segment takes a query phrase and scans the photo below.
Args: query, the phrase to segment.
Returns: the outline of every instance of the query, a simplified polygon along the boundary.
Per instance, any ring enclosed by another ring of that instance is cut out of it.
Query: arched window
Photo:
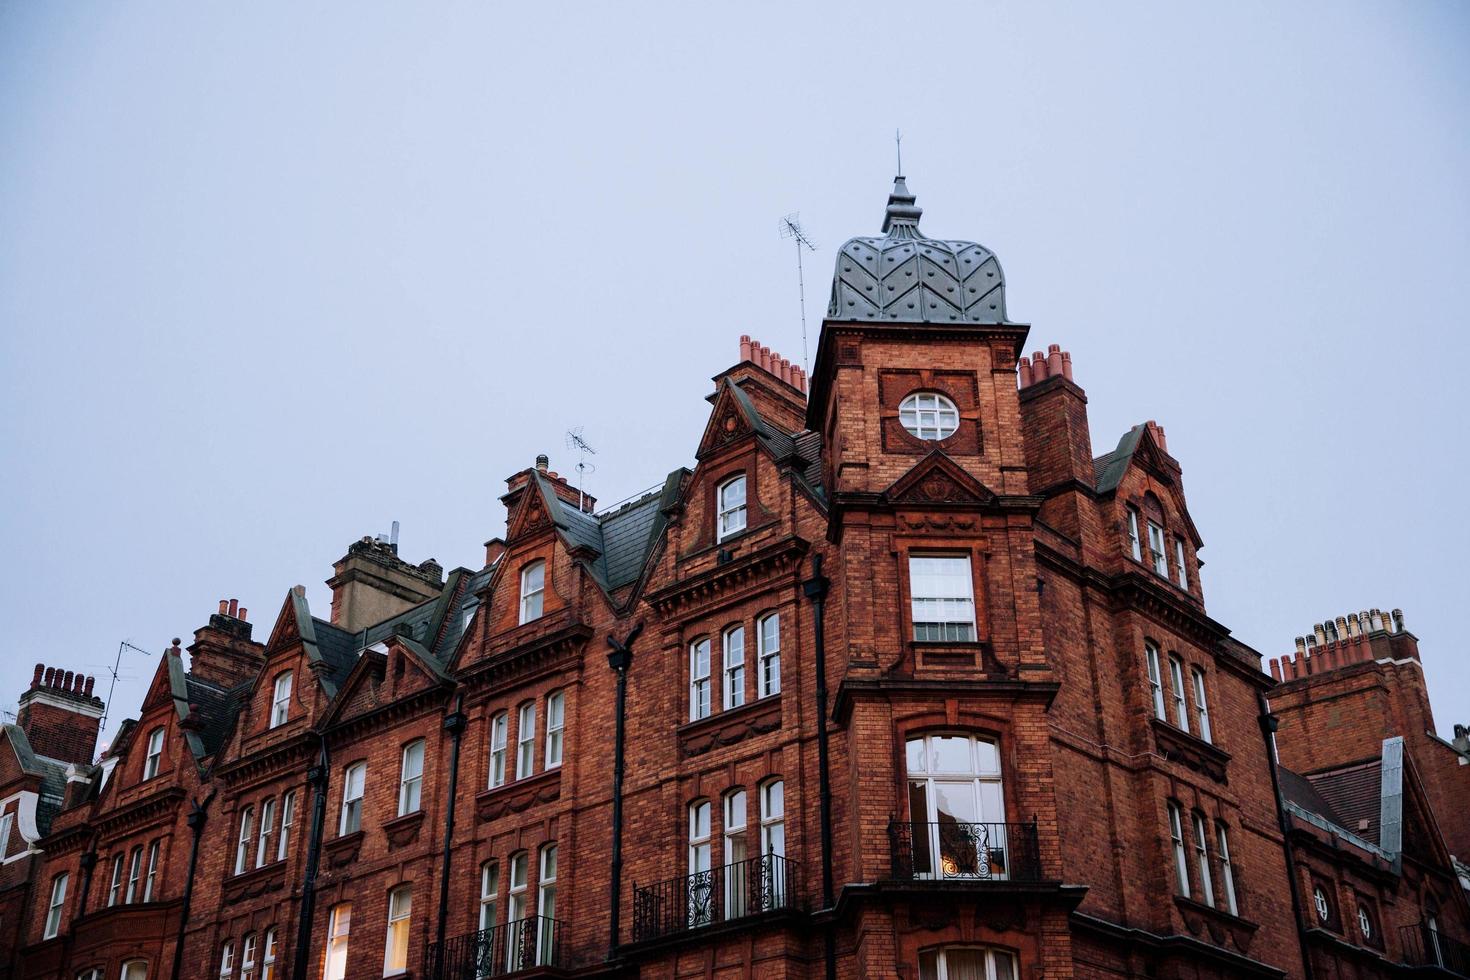
[[[110,888],[107,903],[108,907],[116,906],[122,895],[122,888],[124,868],[124,856],[120,853],[114,857]]]
[[[778,694],[781,689],[781,646],[780,617],[779,613],[773,612],[761,619],[758,624],[759,686],[758,696],[763,698]]]
[[[346,980],[346,969],[348,954],[352,909],[351,903],[340,903],[330,910],[322,980]]]
[[[723,638],[722,664],[724,677],[722,705],[726,710],[745,704],[745,630],[743,626],[735,626],[725,631]]]
[[[968,734],[929,734],[908,739],[906,747],[913,869],[915,877],[974,878],[1009,878],[1011,853],[1005,821],[1000,755],[995,742]]]
[[[159,858],[160,846],[160,840],[156,839],[149,845],[143,896],[143,902],[151,902],[155,894],[155,884]]]
[[[722,541],[746,529],[747,525],[747,499],[745,474],[741,474],[721,484],[718,490],[718,517],[717,522],[718,540]]]
[[[148,963],[143,960],[132,960],[124,963],[118,980],[148,980]]]
[[[1316,883],[1313,889],[1313,903],[1318,920],[1324,925],[1331,926],[1335,919],[1333,906],[1328,888],[1323,883]]]
[[[508,713],[500,712],[492,718],[490,729],[490,750],[489,787],[494,788],[504,784],[506,780],[506,759],[508,732]]]
[[[256,934],[250,933],[243,938],[242,943],[241,961],[240,965],[241,971],[240,980],[255,980],[255,973],[257,961],[257,954],[258,938]]]
[[[425,746],[424,740],[419,739],[409,743],[403,750],[401,764],[400,787],[398,802],[398,815],[403,816],[420,810]]]
[[[164,730],[161,726],[152,730],[148,737],[143,779],[147,780],[155,777],[159,774],[164,742]]]
[[[1233,915],[1240,915],[1239,911],[1234,876],[1234,869],[1230,851],[1228,830],[1225,824],[1217,822],[1217,846],[1220,862],[1222,882],[1227,910]]]
[[[275,831],[275,808],[276,804],[274,798],[267,798],[261,805],[261,813],[256,852],[255,867],[262,867],[271,861],[273,856],[272,843],[272,837]]]
[[[919,980],[1015,980],[1017,973],[1015,958],[1010,952],[981,947],[952,947],[920,952],[919,957]]]
[[[43,933],[43,939],[50,939],[55,937],[59,931],[66,901],[69,879],[69,873],[61,873],[54,878]]]
[[[1198,667],[1192,667],[1190,672],[1194,697],[1195,715],[1200,738],[1207,742],[1212,742],[1212,736],[1206,695],[1204,674]]]
[[[544,560],[537,560],[523,567],[520,578],[520,612],[519,623],[524,624],[542,617],[545,585],[545,572],[546,566]]]
[[[563,691],[549,693],[546,700],[545,768],[549,769],[561,766],[563,759],[563,749],[565,716],[565,699]]]
[[[522,779],[534,774],[534,746],[536,709],[534,701],[527,701],[518,710],[518,751],[515,778]]]
[[[527,890],[529,857],[528,852],[523,851],[512,855],[509,861],[506,949],[507,971],[512,972],[529,966],[530,935],[526,931],[530,924]]]
[[[273,728],[278,727],[286,722],[288,718],[293,676],[291,671],[287,670],[278,675],[275,679],[273,688],[272,703],[269,727]]]
[[[1168,659],[1169,665],[1172,698],[1174,706],[1175,723],[1182,731],[1189,732],[1190,728],[1187,708],[1182,659],[1176,654],[1170,654]]]
[[[1155,573],[1164,578],[1168,578],[1168,562],[1165,541],[1163,508],[1157,497],[1151,492],[1145,495],[1144,508],[1147,520],[1148,541],[1152,566]]]
[[[277,956],[276,929],[272,927],[266,930],[263,946],[262,971],[261,980],[280,980],[277,974]]]
[[[786,894],[785,832],[784,817],[784,783],[779,780],[772,780],[760,786],[760,839],[762,859],[761,873],[764,883],[762,898],[764,909],[784,907]]]
[[[1212,908],[1216,906],[1211,869],[1205,820],[1202,814],[1195,812],[1192,816],[1197,871],[1200,878],[1203,897],[1206,904]]]
[[[1166,720],[1165,703],[1162,684],[1159,650],[1157,645],[1151,641],[1145,641],[1146,667],[1153,709],[1155,717],[1161,720]]]
[[[748,862],[747,827],[747,793],[742,789],[735,789],[724,797],[723,816],[725,879],[725,918],[730,919],[745,915],[748,911],[748,895],[753,879]]]
[[[958,429],[959,416],[957,408],[949,398],[934,392],[916,392],[903,399],[899,407],[900,422],[908,432],[917,438],[930,441],[946,439]]]
[[[479,916],[479,930],[483,931],[491,929],[496,925],[496,909],[499,886],[499,868],[496,862],[490,861],[483,864],[481,868],[481,878]]]
[[[689,833],[688,848],[689,879],[688,884],[688,922],[690,927],[710,923],[713,903],[711,865],[711,803],[707,800],[697,800],[690,804],[688,810]]]
[[[276,860],[283,860],[287,858],[294,815],[296,792],[292,790],[283,795],[280,831],[276,854]]]
[[[139,887],[143,871],[142,865],[143,859],[143,847],[139,845],[133,848],[130,854],[128,880],[125,902],[130,905],[135,902],[140,894]]]
[[[710,639],[701,637],[690,644],[690,721],[697,720],[707,717],[711,710],[710,673]]]
[[[344,772],[343,785],[343,795],[339,825],[339,837],[357,832],[360,828],[365,781],[366,763],[360,762],[348,767]],[[347,914],[350,916],[350,905]]]
[[[1171,843],[1175,866],[1177,894],[1188,897],[1191,895],[1186,848],[1184,840],[1181,809],[1178,803],[1171,801],[1166,803]]]
[[[94,967],[82,970],[76,974],[76,980],[104,980],[102,968]]]
[[[537,964],[552,965],[554,955],[556,904],[558,865],[558,850],[556,844],[548,844],[542,847],[538,884]]]
[[[398,975],[407,971],[409,941],[412,907],[412,894],[410,886],[404,885],[391,890],[388,897],[388,917],[385,947],[384,976]]]
[[[221,948],[219,976],[222,980],[231,980],[234,971],[235,949],[233,941],[226,941]]]

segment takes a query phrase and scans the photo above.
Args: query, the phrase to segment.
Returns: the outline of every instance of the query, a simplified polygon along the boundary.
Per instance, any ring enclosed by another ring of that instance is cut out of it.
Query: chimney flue
[[[535,465],[537,471],[544,474],[549,470],[549,456],[545,454],[537,454]]]

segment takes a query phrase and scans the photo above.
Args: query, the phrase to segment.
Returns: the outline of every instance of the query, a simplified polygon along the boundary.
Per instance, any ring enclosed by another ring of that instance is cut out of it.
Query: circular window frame
[[[1325,889],[1320,885],[1315,885],[1313,892],[1314,905],[1319,921],[1330,924],[1331,918],[1331,905]]]
[[[947,394],[931,389],[921,389],[909,393],[900,400],[898,407],[898,419],[901,426],[908,435],[923,442],[941,442],[954,436],[958,431],[962,420],[958,406]],[[934,423],[931,427],[923,424],[922,412],[934,413]],[[918,401],[924,398],[935,399],[932,406],[921,406]],[[951,417],[954,423],[945,430],[946,416]],[[911,428],[905,414],[914,415],[914,423]],[[935,435],[926,435],[926,431],[933,431]]]

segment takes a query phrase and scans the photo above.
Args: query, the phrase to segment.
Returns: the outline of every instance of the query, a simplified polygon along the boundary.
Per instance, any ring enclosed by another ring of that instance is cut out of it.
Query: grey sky
[[[51,4],[0,4],[0,458],[4,472],[1,701],[12,706],[37,660],[101,674],[124,637],[156,653],[127,659],[114,719],[134,713],[167,639],[191,634],[223,597],[239,597],[264,634],[293,583],[327,616],[330,564],[352,540],[401,520],[403,556],[478,567],[482,541],[503,531],[502,480],[544,450],[565,471],[564,429],[579,424],[599,453],[589,489],[611,503],[690,461],[705,418],[709,376],[733,363],[741,332],[801,357],[794,257],[776,219],[796,209],[822,249],[806,263],[813,351],[837,244],[877,229],[894,168],[892,130],[903,127],[905,168],[930,234],[971,237],[996,250],[1008,275],[1010,315],[1033,324],[1031,347],[1063,343],[1089,396],[1095,452],[1147,417],[1166,425],[1205,544],[1208,610],[1262,652],[1280,654],[1316,620],[1369,606],[1400,606],[1420,639],[1440,731],[1470,720],[1470,666],[1455,624],[1464,607],[1467,322],[1470,277],[1470,6],[1458,3],[869,5],[694,5]]]

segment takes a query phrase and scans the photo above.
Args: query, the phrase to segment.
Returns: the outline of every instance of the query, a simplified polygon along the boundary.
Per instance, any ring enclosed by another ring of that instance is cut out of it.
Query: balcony
[[[1042,880],[1036,825],[1034,820],[1028,823],[891,822],[889,826],[892,862],[892,877],[897,880],[978,882],[986,881],[1037,882]]]
[[[438,943],[431,943],[425,951],[424,976],[430,980],[479,980],[510,975],[534,969],[557,970],[565,967],[564,942],[565,924],[555,919],[539,916],[532,916],[445,940],[441,966]]]
[[[794,908],[795,902],[793,889],[795,864],[782,856],[772,854],[634,889],[633,941],[642,942],[767,912]]]
[[[1401,927],[1400,932],[1404,963],[1410,966],[1444,971],[1446,975],[1470,976],[1470,946],[1445,935],[1425,921],[1417,924]]]

